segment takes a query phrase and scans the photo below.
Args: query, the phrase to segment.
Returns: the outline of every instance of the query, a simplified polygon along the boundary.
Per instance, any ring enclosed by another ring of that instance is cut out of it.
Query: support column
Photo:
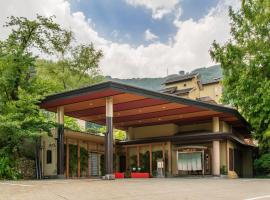
[[[70,139],[66,138],[66,178],[69,178],[69,140]]]
[[[211,143],[213,143],[213,151],[212,160],[212,174],[215,176],[220,176],[220,142],[219,140],[215,140]],[[213,117],[212,123],[213,125],[213,132],[216,133],[220,132],[220,122],[219,117]]]
[[[128,146],[125,146],[125,152],[126,164],[125,169],[126,167],[125,171],[127,172],[128,171],[129,161],[128,163],[129,160],[128,155],[129,157],[128,150]]]
[[[171,142],[168,142],[168,173],[170,177],[172,174],[172,160],[171,155],[172,157],[171,148],[172,150],[171,146]]]
[[[89,143],[87,143],[87,149],[88,163],[88,174],[87,172],[88,176],[89,178],[91,175],[91,162],[89,154],[90,156],[90,150]]]
[[[77,173],[78,179],[80,176],[80,171],[81,173],[80,165],[81,167],[80,162],[80,142],[81,141],[77,140]]]
[[[150,176],[152,176],[152,144],[150,144],[149,147],[149,160],[150,164],[149,162],[150,166],[150,168],[149,166],[150,170]]]
[[[140,167],[140,160],[139,149],[139,145],[137,145],[137,167]]]
[[[106,124],[107,130],[105,138],[105,179],[110,180],[114,179],[113,168],[113,97],[106,97]]]
[[[62,178],[64,178],[64,107],[62,106],[58,107],[57,108],[57,122],[58,126],[57,131],[57,175]]]
[[[212,172],[214,176],[219,176],[220,174],[220,142],[218,141],[213,141],[213,149],[212,164]]]
[[[165,178],[166,170],[166,163],[165,159],[166,161],[165,147],[165,143],[162,143],[162,152],[163,166],[163,170],[164,176]]]

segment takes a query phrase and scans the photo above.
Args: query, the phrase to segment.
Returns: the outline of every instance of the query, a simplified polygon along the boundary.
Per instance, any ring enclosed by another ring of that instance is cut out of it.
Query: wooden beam
[[[137,167],[140,167],[140,159],[139,150],[139,146],[137,144]]]
[[[150,166],[150,168],[149,166],[150,170],[150,176],[152,176],[152,144],[149,144],[149,160],[150,164],[149,162]]]
[[[137,144],[123,145],[125,147],[135,147],[139,146],[140,147],[145,146],[149,146],[151,144],[153,145],[151,146],[156,145],[162,145],[162,143],[160,142],[156,142],[158,143],[151,143]]]
[[[66,178],[69,178],[69,141],[67,137],[66,140]]]
[[[81,141],[77,140],[77,173],[78,179],[80,176],[80,142]]]

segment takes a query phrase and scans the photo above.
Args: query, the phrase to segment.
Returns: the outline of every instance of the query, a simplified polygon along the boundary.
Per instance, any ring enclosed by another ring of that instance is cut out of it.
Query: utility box
[[[165,170],[164,163],[163,159],[157,159],[157,177],[160,178],[164,178],[165,176]]]

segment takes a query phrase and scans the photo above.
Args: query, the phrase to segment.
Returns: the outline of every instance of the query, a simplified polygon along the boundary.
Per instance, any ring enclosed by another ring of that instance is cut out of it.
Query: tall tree
[[[5,26],[11,29],[11,33],[6,40],[0,42],[0,154],[1,160],[0,165],[0,178],[14,178],[14,170],[6,170],[13,168],[16,159],[20,153],[19,149],[24,139],[28,137],[33,137],[39,135],[45,131],[49,131],[53,124],[46,115],[48,114],[40,110],[37,104],[42,99],[44,95],[48,94],[52,89],[49,84],[39,79],[36,75],[36,67],[35,63],[37,58],[32,52],[37,52],[50,55],[62,51],[69,42],[72,34],[70,31],[63,29],[50,18],[46,18],[38,15],[36,19],[32,20],[21,17],[11,17]],[[6,166],[1,167],[1,163]]]
[[[58,56],[58,60],[56,61],[39,60],[37,63],[37,74],[40,78],[49,82],[54,86],[54,92],[59,92],[69,90],[80,87],[89,85],[100,82],[104,79],[100,72],[99,67],[99,61],[102,56],[102,51],[95,49],[92,43],[87,45],[70,46]]]
[[[236,11],[229,7],[229,15],[231,19],[231,32],[232,38],[224,45],[218,44],[215,40],[210,51],[211,56],[215,61],[220,62],[223,70],[223,82],[224,88],[223,101],[236,107],[245,117],[249,121],[253,128],[255,138],[258,139],[262,152],[267,152],[270,148],[270,64],[270,2],[266,0],[247,0],[242,2],[242,7]]]

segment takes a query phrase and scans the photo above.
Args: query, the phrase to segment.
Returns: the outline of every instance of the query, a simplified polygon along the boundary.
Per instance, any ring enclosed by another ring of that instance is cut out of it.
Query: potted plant
[[[221,174],[221,177],[226,178],[227,176],[227,169],[225,165],[223,165],[220,170]]]

